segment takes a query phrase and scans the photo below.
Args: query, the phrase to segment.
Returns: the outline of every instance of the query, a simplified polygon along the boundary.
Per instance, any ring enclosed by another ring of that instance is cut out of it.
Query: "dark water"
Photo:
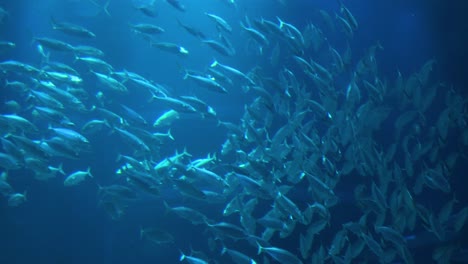
[[[1,61],[16,60],[41,68],[41,58],[36,49],[35,37],[50,37],[75,45],[88,45],[101,49],[106,55],[102,58],[117,70],[129,70],[168,87],[173,96],[196,95],[215,109],[220,120],[240,125],[245,111],[243,106],[251,104],[258,95],[244,92],[237,82],[226,95],[210,92],[183,78],[185,69],[204,72],[215,58],[246,73],[258,66],[262,76],[276,78],[283,67],[291,68],[317,99],[316,92],[283,46],[278,65],[271,65],[269,55],[272,51],[275,37],[270,36],[270,44],[259,53],[258,46],[238,24],[247,17],[252,21],[261,17],[276,22],[279,17],[301,30],[310,22],[321,28],[330,45],[343,53],[348,43],[352,53],[351,66],[336,78],[336,89],[343,91],[350,80],[354,66],[378,40],[385,49],[377,52],[378,77],[391,87],[399,71],[406,78],[431,59],[436,60],[430,81],[444,83],[426,116],[428,125],[422,129],[433,127],[440,113],[447,107],[444,102],[446,93],[452,87],[465,101],[461,120],[467,123],[466,104],[467,86],[468,30],[465,16],[468,6],[461,1],[393,1],[389,2],[363,0],[343,2],[356,18],[360,27],[349,40],[339,28],[329,32],[318,11],[326,10],[334,18],[340,7],[337,1],[285,1],[261,0],[256,1],[238,0],[237,8],[217,0],[181,1],[187,10],[181,13],[163,1],[155,1],[157,17],[147,17],[134,7],[144,5],[145,1],[111,1],[108,8],[110,16],[88,0],[46,1],[23,0],[15,2],[2,0],[0,4],[8,13],[0,27],[0,40],[13,41],[17,47],[0,54]],[[8,181],[17,193],[27,192],[27,201],[17,207],[8,206],[8,198],[0,198],[0,263],[178,263],[181,250],[189,256],[191,250],[201,251],[214,263],[234,263],[227,257],[220,254],[222,244],[252,257],[263,264],[264,255],[257,256],[257,248],[244,241],[218,240],[213,251],[208,245],[214,236],[204,225],[196,226],[164,210],[163,200],[172,206],[188,206],[206,214],[210,219],[239,224],[239,214],[222,217],[222,211],[239,189],[225,197],[222,203],[210,203],[185,197],[168,185],[162,185],[160,197],[139,193],[138,198],[129,203],[122,217],[114,221],[99,204],[98,185],[125,184],[125,179],[116,179],[115,172],[121,164],[114,162],[118,154],[130,154],[134,151],[114,133],[106,131],[88,136],[93,149],[76,160],[54,157],[49,161],[52,167],[62,163],[67,174],[90,167],[94,176],[78,186],[64,187],[62,174],[46,181],[35,180],[33,170],[24,168],[9,171]],[[171,131],[176,140],[162,144],[152,159],[157,162],[185,148],[196,158],[206,157],[207,153],[215,153],[223,160],[211,168],[219,174],[227,174],[226,164],[237,162],[234,155],[223,157],[220,152],[229,132],[214,120],[184,116],[172,125]],[[461,144],[461,136],[467,125],[451,126],[438,159],[445,160],[449,154],[458,153],[459,157],[448,178],[451,188],[449,193],[424,187],[424,192],[414,196],[415,201],[436,214],[454,195],[459,202],[454,206],[453,216],[468,204],[466,192],[466,145]],[[361,183],[369,188],[374,181],[354,171],[340,179],[334,190],[341,201],[330,209],[330,223],[314,240],[311,252],[317,252],[321,244],[327,251],[334,236],[344,222],[356,221],[363,213],[356,204],[354,188]],[[402,232],[404,237],[415,236],[419,241],[409,248],[415,263],[430,263],[433,250],[442,246],[455,245],[466,251],[468,244],[464,236],[465,228],[455,234],[447,235],[447,241],[442,242],[427,234],[423,221],[418,217],[416,229]],[[208,37],[217,38],[219,32],[205,12],[213,13],[222,17],[232,25],[234,31],[226,35],[237,51],[234,57],[221,56],[177,25],[177,20],[202,30]],[[168,108],[156,103],[148,103],[148,93],[140,93],[141,89],[132,91],[129,95],[107,95],[110,102],[104,107],[116,111],[120,110],[117,103],[124,103],[138,112],[151,123]],[[180,44],[191,52],[185,57],[158,50],[129,29],[128,23],[152,23],[163,27],[166,32],[155,37],[155,41],[167,41]],[[73,54],[51,51],[50,58],[70,65],[78,71],[84,80],[83,86],[90,98],[84,102],[87,108],[97,103],[96,94],[100,89],[95,77],[84,64],[74,63]],[[372,136],[372,140],[386,149],[393,141],[395,134],[394,121],[406,110],[398,109],[398,98],[383,103],[392,109],[390,116]],[[92,40],[67,35],[51,28],[50,17],[86,27],[97,35]],[[287,194],[302,211],[315,201],[308,191],[309,185],[303,182],[294,184],[283,180],[282,184],[293,186],[295,190]],[[308,229],[298,223],[292,234],[283,239],[276,236],[270,241],[273,246],[286,249],[299,256],[299,236]],[[140,238],[140,227],[156,227],[172,234],[175,243],[156,245]],[[82,113],[65,109],[66,115],[79,126],[96,117],[93,113]],[[273,198],[260,201],[252,214],[252,218],[260,218],[275,204]],[[30,104],[15,92],[4,88],[0,91],[2,103],[15,98],[25,107]],[[324,54],[329,48],[322,48],[315,52],[307,49],[302,56],[325,63]],[[367,247],[355,261],[378,264],[378,258]],[[35,121],[42,134],[32,139],[49,138],[46,121]],[[269,136],[286,123],[284,118],[277,118]],[[1,83],[18,78],[14,73],[2,73]],[[452,261],[468,261],[458,250]],[[17,114],[32,120],[30,110],[25,109]],[[328,125],[318,124],[317,130],[326,131]],[[407,182],[410,191],[415,182],[414,178]],[[400,156],[394,158],[401,165],[405,159]],[[422,170],[424,161],[413,164]],[[391,263],[405,262],[400,257]],[[367,226],[373,231],[371,219]],[[393,225],[390,218],[384,224]],[[334,263],[329,257],[324,263]],[[311,264],[311,258],[302,261]],[[264,229],[259,227],[256,236]]]

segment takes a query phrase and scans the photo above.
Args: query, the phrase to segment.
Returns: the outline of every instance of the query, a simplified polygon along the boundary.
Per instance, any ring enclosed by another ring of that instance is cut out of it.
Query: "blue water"
[[[282,65],[298,68],[292,61],[280,61],[280,66],[270,66],[267,59],[249,46],[249,39],[238,23],[248,17],[253,20],[262,17],[276,22],[277,15],[302,30],[309,21],[320,25],[319,9],[326,10],[333,18],[339,9],[338,1],[325,1],[285,0],[285,5],[273,0],[239,0],[236,8],[215,0],[181,1],[188,10],[183,14],[162,1],[156,1],[157,18],[147,17],[134,7],[146,1],[111,0],[109,7],[110,16],[88,1],[82,0],[24,0],[20,1],[0,1],[0,5],[10,13],[0,27],[0,39],[16,42],[16,48],[0,54],[0,61],[15,60],[38,66],[41,61],[33,37],[55,38],[74,45],[82,44],[97,47],[106,53],[104,59],[117,70],[129,70],[168,87],[176,95],[195,94],[215,109],[220,120],[239,124],[244,112],[244,105],[251,103],[256,96],[242,91],[242,87],[230,87],[227,96],[209,92],[192,82],[183,80],[184,69],[205,71],[215,58],[244,72],[258,66],[266,76],[275,77]],[[66,174],[91,167],[94,178],[72,188],[64,188],[62,176],[46,181],[35,181],[32,170],[22,169],[9,171],[9,182],[17,192],[27,191],[27,202],[17,207],[9,207],[6,199],[0,198],[0,263],[178,263],[181,250],[188,255],[191,249],[202,251],[218,263],[231,263],[229,258],[219,256],[219,251],[211,252],[207,242],[212,238],[203,226],[194,226],[172,214],[165,214],[163,200],[174,206],[183,204],[202,211],[210,218],[238,224],[238,216],[220,217],[226,203],[213,204],[190,200],[171,190],[162,191],[163,197],[142,195],[135,201],[131,202],[120,219],[112,220],[98,204],[98,184],[103,186],[115,183],[116,158],[119,153],[132,153],[131,149],[114,134],[104,132],[89,136],[93,151],[76,160],[53,158],[51,166],[63,162]],[[468,8],[462,1],[455,1],[450,4],[439,1],[359,1],[343,1],[359,22],[359,28],[350,43],[353,66],[370,46],[379,41],[385,49],[377,54],[381,79],[392,83],[399,70],[405,77],[416,71],[429,59],[436,58],[435,77],[449,87],[453,87],[466,98],[468,79],[467,25],[464,13]],[[209,153],[220,152],[228,130],[216,125],[216,121],[188,118],[177,121],[171,128],[176,141],[161,146],[160,158],[170,156],[186,148],[196,158],[204,157]],[[226,35],[236,49],[235,57],[223,57],[179,27],[176,18],[187,24],[203,30],[206,35],[216,38],[218,33],[214,23],[205,16],[205,12],[214,13],[226,19],[233,27],[233,32]],[[451,193],[433,197],[429,192],[417,197],[428,208],[439,208],[455,194],[459,202],[456,207],[458,211],[468,204],[468,197],[465,191],[466,160],[461,159],[450,177]],[[331,226],[339,228],[342,223],[358,218],[361,212],[348,207],[353,204],[353,189],[361,178],[356,177],[341,180],[335,190],[341,202],[331,209]],[[190,53],[187,57],[179,56],[150,47],[146,41],[131,31],[128,24],[141,22],[158,24],[167,31],[155,38],[160,41],[169,41],[186,47]],[[117,96],[114,100],[134,108],[150,122],[168,109],[155,103],[148,103],[148,93],[131,92],[131,96]],[[73,55],[51,51],[51,59],[69,64],[81,73],[90,96],[87,106],[94,104],[99,84],[83,64],[73,63]],[[52,29],[50,22],[52,16],[58,20],[76,23],[93,31],[97,37],[89,40],[67,35]],[[156,226],[171,233],[175,239],[175,243],[156,246],[140,238],[140,227]],[[276,239],[274,245],[298,254],[298,238],[305,228],[299,227],[286,239]],[[416,264],[432,261],[426,250],[442,245],[436,243],[411,249]],[[305,186],[297,185],[297,192],[288,195],[303,209],[311,202]],[[257,259],[257,263],[263,263],[255,248],[244,242],[228,242],[230,246]],[[324,246],[329,245],[337,229],[328,228],[315,238],[314,249],[322,242]],[[330,43],[341,50],[346,48],[344,35],[337,29],[329,38]],[[375,137],[388,145],[393,121],[389,121]],[[70,113],[70,118],[81,124],[91,119],[92,115],[76,113]],[[263,201],[254,215],[259,218],[271,207],[273,201]],[[2,102],[15,96],[13,92],[2,89],[0,93]],[[377,263],[372,253],[367,253],[369,263]],[[443,108],[443,98],[437,98],[436,106]],[[451,143],[448,150],[457,150],[456,144]],[[2,74],[2,85],[10,76]],[[466,240],[458,240],[466,249]],[[346,86],[347,75],[341,82]],[[37,125],[46,129],[46,123]],[[467,146],[461,148],[466,154]],[[220,174],[225,170],[217,168]]]

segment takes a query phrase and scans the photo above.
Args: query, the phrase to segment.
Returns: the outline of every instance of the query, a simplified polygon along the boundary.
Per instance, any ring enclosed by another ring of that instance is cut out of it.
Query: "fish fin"
[[[169,129],[167,133],[169,138],[174,141],[175,140],[172,134],[171,133],[171,129]]]
[[[260,255],[262,252],[263,247],[257,242],[259,241],[256,241],[257,246],[258,248],[257,255]]]
[[[63,171],[63,163],[60,163],[57,169],[60,174],[65,175],[67,174]]]
[[[100,12],[104,12],[105,13],[110,17],[111,17],[110,12],[109,13],[108,8],[110,4],[111,0],[109,0],[102,6],[101,6],[93,0],[88,0],[97,7],[101,9]]]

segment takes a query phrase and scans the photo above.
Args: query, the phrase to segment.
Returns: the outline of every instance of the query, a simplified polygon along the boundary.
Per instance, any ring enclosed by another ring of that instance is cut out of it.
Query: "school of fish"
[[[168,219],[175,217],[187,220],[185,225],[204,229],[198,235],[206,238],[205,252],[197,251],[197,247],[157,225],[135,228],[136,236],[157,248],[171,243],[180,253],[180,258],[173,260],[195,264],[212,263],[415,263],[411,243],[415,233],[426,232],[440,245],[433,248],[432,259],[438,263],[449,263],[461,245],[449,239],[463,230],[468,216],[468,206],[457,202],[454,183],[456,167],[467,160],[468,140],[467,101],[456,88],[433,77],[437,61],[431,58],[415,72],[405,76],[395,69],[393,76],[384,76],[379,70],[378,56],[385,48],[377,41],[357,58],[352,51],[353,42],[361,25],[344,3],[339,2],[336,10],[316,10],[306,26],[293,25],[287,17],[251,17],[240,15],[237,21],[225,19],[213,10],[201,10],[184,0],[166,0],[132,7],[127,33],[141,37],[134,40],[155,48],[156,52],[169,54],[187,66],[196,47],[172,42],[164,37],[168,30],[158,16],[158,6],[169,5],[180,31],[207,49],[213,61],[202,68],[192,70],[181,64],[180,79],[193,89],[186,93],[163,84],[168,80],[157,80],[110,63],[107,49],[88,45],[90,39],[106,38],[83,26],[47,14],[52,29],[64,37],[34,36],[30,49],[40,55],[26,62],[12,58],[0,62],[1,85],[4,92],[0,121],[1,142],[0,163],[0,193],[9,206],[16,207],[35,198],[9,184],[18,171],[31,171],[31,181],[63,181],[63,188],[76,188],[95,182],[99,207],[114,221],[125,221],[126,210],[147,198],[166,209],[159,213]],[[187,127],[185,132],[224,133],[225,143],[204,155],[194,154],[189,147],[178,148],[175,130],[194,121],[204,123],[203,128]],[[228,98],[239,93],[247,100],[236,122],[216,112],[217,101],[211,98]],[[111,182],[87,161],[86,157],[102,146],[102,135],[112,141],[107,157],[94,156],[97,162],[116,168]],[[216,29],[217,34],[184,18],[189,13],[197,13]],[[18,44],[1,36],[0,53],[8,55]],[[112,2],[90,1],[102,9],[101,18],[112,16]],[[232,58],[253,57],[251,64],[231,64]],[[7,25],[11,19],[7,10],[0,8],[0,22]],[[240,4],[233,0],[223,0],[234,13]],[[229,37],[237,30],[244,39],[233,41]],[[65,171],[71,163],[81,165],[81,170]],[[427,203],[427,196],[439,198],[439,204]],[[144,98],[137,104],[128,97]],[[344,208],[353,213],[347,215],[339,212]]]

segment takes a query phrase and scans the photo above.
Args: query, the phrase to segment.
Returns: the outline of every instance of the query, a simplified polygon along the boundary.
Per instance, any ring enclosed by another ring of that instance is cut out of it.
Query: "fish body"
[[[26,195],[26,191],[25,193],[17,193],[11,194],[8,198],[8,206],[12,207],[16,207],[22,204],[27,201]]]
[[[94,33],[87,29],[82,26],[66,22],[58,22],[53,18],[51,18],[52,28],[55,30],[57,30],[69,35],[85,38],[95,38],[96,36]]]
[[[160,34],[165,32],[165,30],[161,27],[152,24],[144,23],[141,23],[137,24],[130,24],[130,27],[135,31],[139,33],[142,33],[151,35],[155,35]]]

